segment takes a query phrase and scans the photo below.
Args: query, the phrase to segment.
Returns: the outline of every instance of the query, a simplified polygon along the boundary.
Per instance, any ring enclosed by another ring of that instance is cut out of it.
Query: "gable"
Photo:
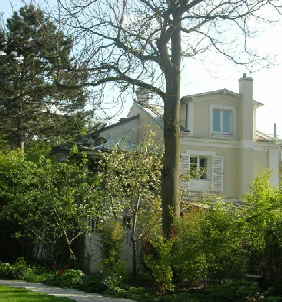
[[[112,149],[117,146],[124,150],[131,150],[135,149],[138,143],[139,135],[138,131],[139,115],[136,115],[129,118],[122,119],[117,123],[109,126],[105,128],[100,132],[100,136],[106,139],[108,141],[102,146],[108,149]]]

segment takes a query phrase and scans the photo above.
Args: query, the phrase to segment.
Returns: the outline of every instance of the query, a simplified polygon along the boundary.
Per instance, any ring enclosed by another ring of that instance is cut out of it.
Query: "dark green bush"
[[[14,264],[6,263],[0,263],[0,277],[6,279],[23,279],[29,281],[27,277],[33,274],[33,269],[28,265],[24,259],[25,258],[19,257]]]
[[[1,263],[0,261],[0,278],[5,279],[12,279],[13,277],[13,272],[12,267],[10,263]]]
[[[98,273],[97,273],[93,275],[86,275],[84,279],[83,283],[80,288],[88,292],[96,292],[100,293],[104,292],[107,288],[107,287],[103,282],[103,278],[102,274]]]
[[[46,283],[50,285],[54,285],[62,287],[80,287],[83,283],[84,277],[85,279],[85,275],[81,270],[75,269],[65,269],[67,270],[62,270],[57,272],[57,273],[50,276],[49,277],[45,282]]]
[[[282,301],[282,297],[270,296],[268,297],[267,297],[263,300],[266,302],[278,302]]]
[[[25,275],[32,270],[25,260],[23,260],[25,259],[21,257],[17,259],[15,263],[11,266],[12,268],[13,279],[24,279]]]

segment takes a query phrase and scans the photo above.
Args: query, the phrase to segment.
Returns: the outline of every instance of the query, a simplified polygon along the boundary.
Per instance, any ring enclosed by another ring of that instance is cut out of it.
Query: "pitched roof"
[[[238,93],[236,93],[232,91],[225,88],[224,89],[220,89],[212,91],[202,92],[204,93],[198,93],[191,95],[187,95],[182,98],[184,98],[189,97],[187,98],[191,97],[195,97],[208,95],[215,94],[223,94],[228,95],[237,96],[237,97],[241,95]]]
[[[139,116],[138,114],[133,116],[132,117],[122,118],[116,123],[110,125],[103,128],[101,131],[102,133],[105,130],[115,127],[128,122],[138,118]]]
[[[194,97],[199,97],[209,95],[214,95],[218,94],[223,95],[229,95],[234,96],[238,98],[240,97],[240,94],[232,91],[225,88],[223,89],[216,90],[212,91],[209,91],[201,93],[195,93],[197,94],[183,96],[181,100],[183,100],[184,101]],[[263,106],[263,103],[258,102],[255,100],[253,100],[255,106],[256,105],[258,107]]]
[[[109,129],[123,125],[131,121],[139,118],[139,114],[138,114],[131,117],[125,118],[121,118],[118,122],[103,128],[100,132],[100,136],[106,138],[106,142],[103,142],[105,143],[99,145],[96,149],[109,150],[111,150],[117,147],[118,147],[123,150],[130,151],[136,149],[136,144],[128,140],[126,136],[109,136],[105,133],[105,137],[103,136],[103,132]]]
[[[281,140],[277,138],[274,137],[274,136],[267,134],[264,133],[258,130],[256,130],[256,141],[259,142],[278,142],[276,143],[281,144]]]

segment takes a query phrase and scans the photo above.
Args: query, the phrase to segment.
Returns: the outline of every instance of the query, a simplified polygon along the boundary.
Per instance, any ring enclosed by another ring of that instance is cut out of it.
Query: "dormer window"
[[[219,108],[215,107],[213,108],[212,109],[212,134],[215,135],[230,136],[234,135],[234,109],[232,108]]]

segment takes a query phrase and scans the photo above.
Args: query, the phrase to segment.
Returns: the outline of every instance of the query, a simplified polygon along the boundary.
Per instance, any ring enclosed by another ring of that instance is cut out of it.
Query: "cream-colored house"
[[[189,196],[194,197],[205,194],[222,194],[226,199],[237,200],[246,194],[252,181],[265,170],[270,169],[272,173],[271,181],[273,185],[279,185],[279,168],[281,156],[280,145],[275,138],[263,134],[256,129],[256,110],[263,105],[253,99],[253,79],[244,75],[239,80],[239,94],[226,89],[191,95],[182,97],[181,103],[181,175],[190,175],[190,179],[182,180],[182,186]],[[131,149],[144,140],[147,132],[151,128],[157,135],[157,142],[162,145],[162,137],[163,125],[161,109],[148,105],[146,95],[139,91],[136,102],[132,105],[127,118],[121,120],[116,124],[108,127],[100,134],[107,139],[109,144],[120,143],[121,147]]]

